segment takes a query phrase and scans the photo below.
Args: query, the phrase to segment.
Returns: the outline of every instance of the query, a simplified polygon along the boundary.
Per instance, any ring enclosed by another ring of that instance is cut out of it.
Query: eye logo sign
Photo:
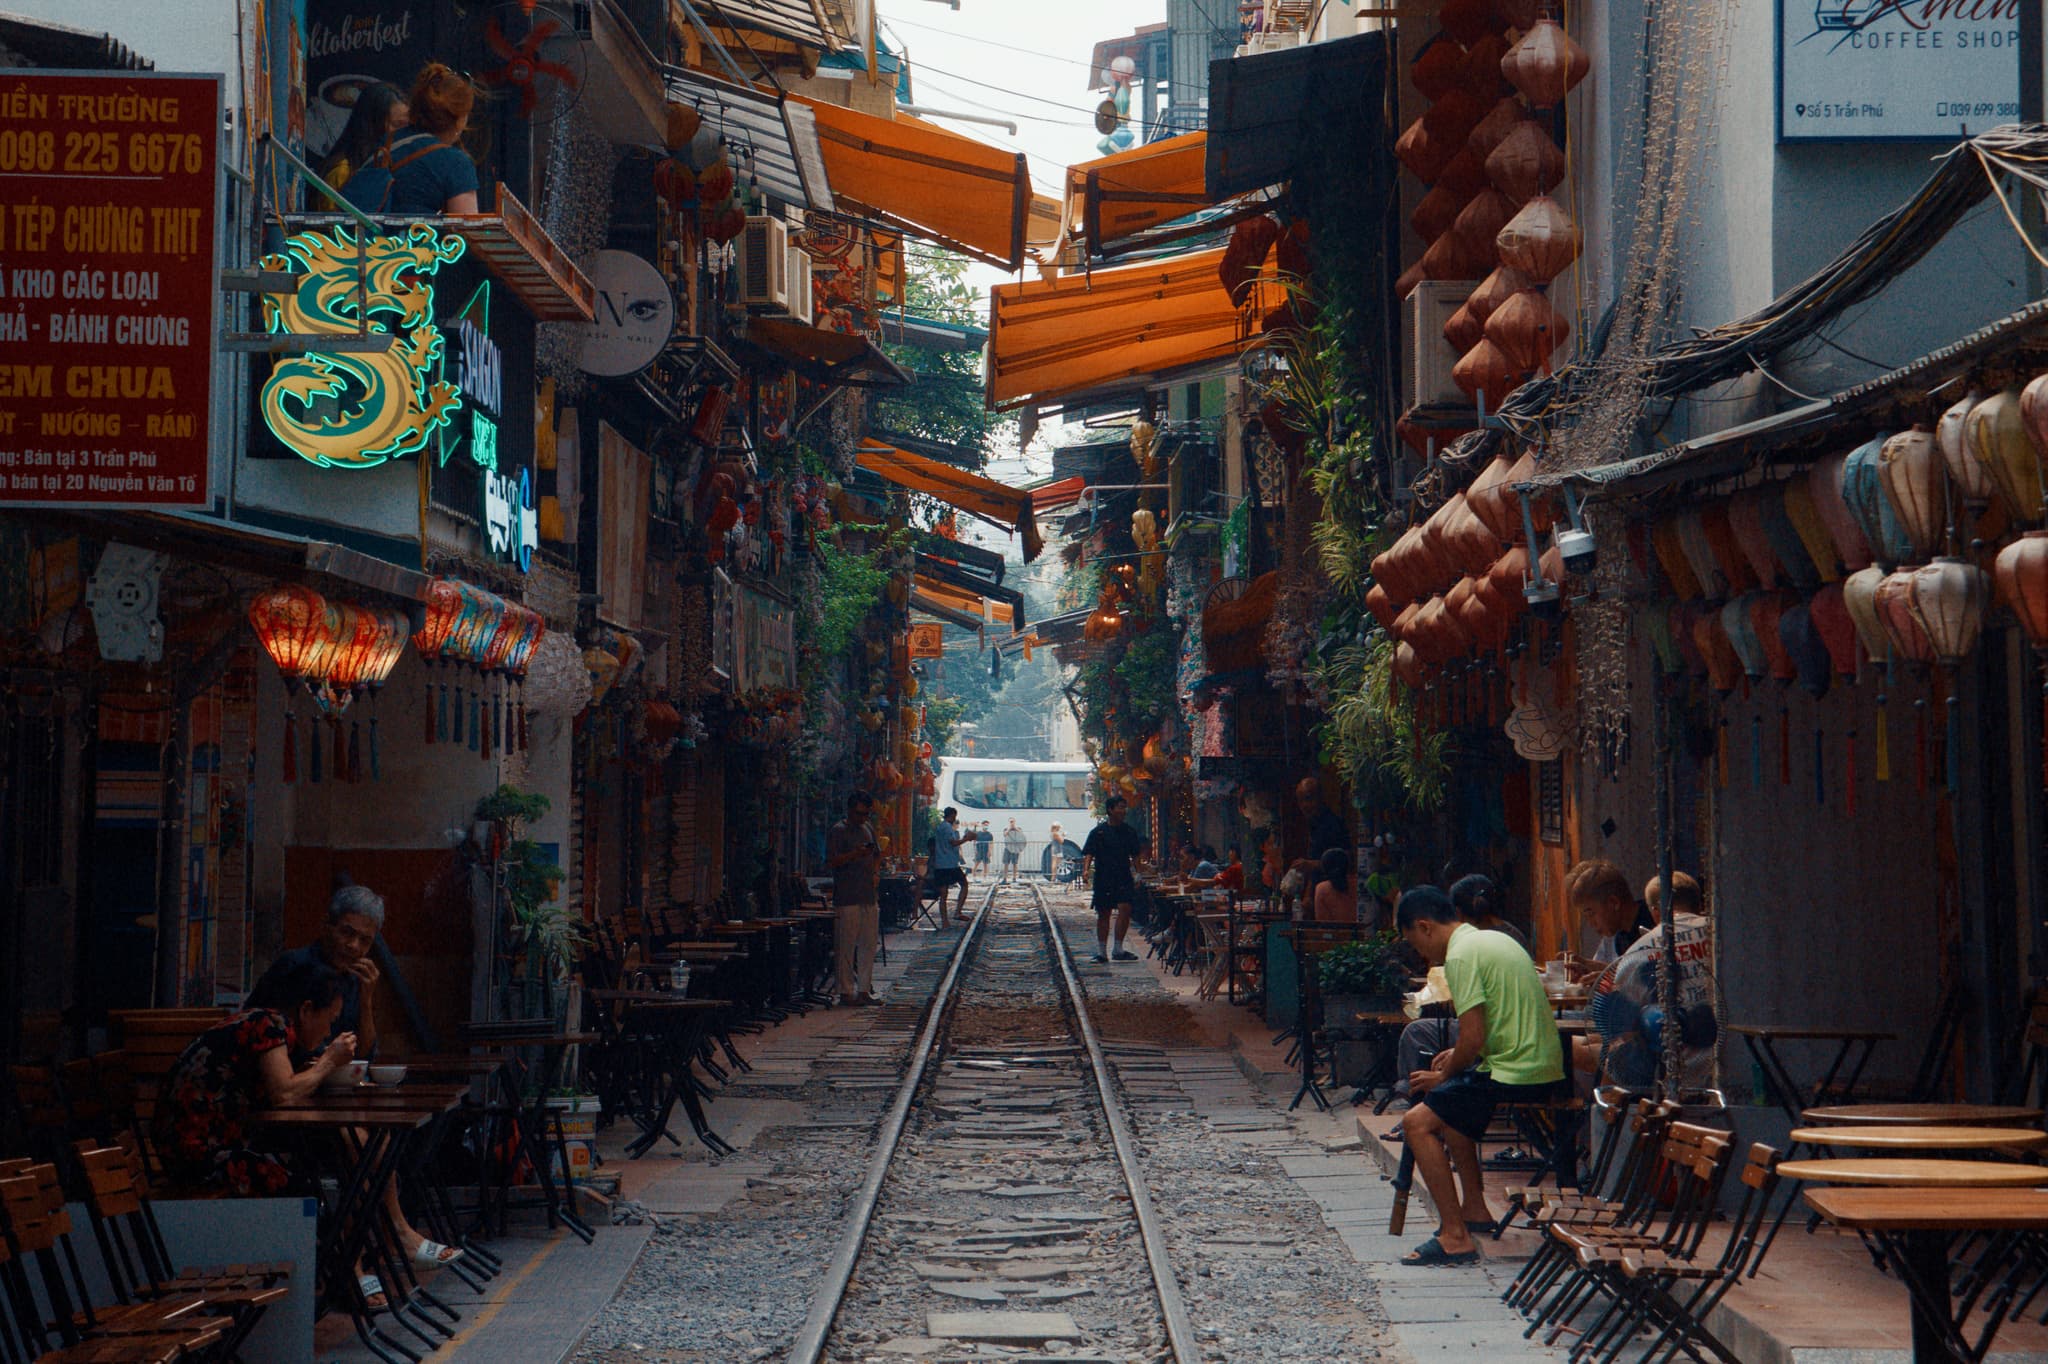
[[[676,323],[676,305],[668,283],[648,260],[629,252],[609,249],[595,253],[581,265],[596,290],[595,320],[586,327],[578,365],[587,373],[603,377],[625,377],[639,373],[659,357],[668,344]]]

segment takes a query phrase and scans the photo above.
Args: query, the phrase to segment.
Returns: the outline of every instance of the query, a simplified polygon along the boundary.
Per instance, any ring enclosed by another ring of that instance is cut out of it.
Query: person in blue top
[[[475,165],[458,144],[466,130],[477,92],[468,79],[442,63],[431,63],[420,72],[407,99],[411,127],[396,136],[366,165],[359,167],[342,188],[343,196],[355,207],[373,215],[412,216],[477,213],[479,182]]]

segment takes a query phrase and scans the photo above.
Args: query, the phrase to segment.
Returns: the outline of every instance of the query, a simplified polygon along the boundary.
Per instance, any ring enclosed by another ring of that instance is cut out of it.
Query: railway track
[[[1196,1364],[1205,1358],[1195,1339],[1141,1173],[1128,1123],[1063,940],[1037,885],[992,885],[956,948],[918,1035],[866,1175],[809,1316],[785,1359],[792,1364],[864,1360],[889,1341],[939,1361],[970,1358],[977,1344],[993,1342],[1028,1352],[1011,1358],[1118,1364]]]

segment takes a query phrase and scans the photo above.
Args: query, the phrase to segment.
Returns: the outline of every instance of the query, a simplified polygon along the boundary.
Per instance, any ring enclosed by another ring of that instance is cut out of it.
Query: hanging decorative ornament
[[[1913,554],[1913,545],[1889,498],[1885,495],[1879,470],[1879,456],[1891,433],[1881,433],[1849,452],[1842,467],[1842,496],[1862,535],[1880,566],[1890,568],[1910,560]]]
[[[302,680],[308,662],[320,647],[326,621],[326,602],[317,593],[299,584],[283,585],[258,594],[250,603],[248,618],[261,646],[285,679],[288,691],[292,683]]]
[[[1434,134],[1428,121],[1418,116],[1395,141],[1394,152],[1397,159],[1424,184],[1434,184],[1450,161],[1462,149],[1463,139],[1454,140]]]
[[[1809,479],[1795,479],[1780,486],[1784,514],[1802,545],[1818,579],[1823,582],[1838,582],[1843,575],[1837,547],[1817,504]]]
[[[1461,197],[1467,202],[1488,184],[1482,156],[1473,149],[1485,126],[1485,120],[1469,137],[1465,144],[1441,170],[1436,182],[1436,187],[1445,189]]]
[[[1764,495],[1762,489],[1748,489],[1731,498],[1727,508],[1728,522],[1736,544],[1761,587],[1768,592],[1778,587],[1779,575],[1778,555],[1765,526],[1763,508]]]
[[[2013,611],[2044,672],[2042,697],[2043,717],[2043,783],[2048,787],[2048,531],[2037,530],[2029,532],[1999,552],[1994,566],[1999,599]]]
[[[1531,287],[1516,293],[1486,319],[1484,333],[1517,367],[1531,371],[1546,371],[1550,358],[1570,335],[1569,321],[1552,306],[1543,290]]]
[[[1804,498],[1804,484],[1772,483],[1756,489],[1756,505],[1763,532],[1782,579],[1803,592],[1810,592],[1823,581],[1804,539],[1787,506],[1787,493],[1796,486]],[[1825,540],[1825,533],[1815,521],[1815,528]]]
[[[1476,400],[1483,397],[1489,410],[1497,410],[1507,395],[1530,377],[1530,368],[1517,364],[1489,339],[1483,339],[1453,366],[1452,376],[1457,385]]]
[[[2021,524],[2034,525],[2042,519],[2042,487],[2040,454],[2022,409],[2022,396],[2019,390],[2009,386],[1974,406],[1965,419],[1965,435],[1980,462],[1984,465],[2009,513]],[[2042,406],[2039,378],[2028,388],[2037,394],[2034,406],[2038,413]]]
[[[1583,245],[1583,233],[1559,204],[1546,194],[1531,198],[1503,227],[1495,240],[1500,261],[1524,273],[1537,284],[1547,284],[1576,261]]]
[[[1882,663],[1888,658],[1891,644],[1877,601],[1878,589],[1887,576],[1881,568],[1870,566],[1850,575],[1843,583],[1845,605],[1865,654],[1872,661]]]
[[[1909,586],[1914,618],[1920,623],[1935,661],[1946,667],[1955,668],[1976,646],[1982,627],[1990,591],[1989,579],[1980,569],[1960,558],[1942,557],[1910,573]]]
[[[1889,438],[1881,448],[1877,462],[1882,489],[1919,560],[1930,559],[1939,549],[1947,527],[1946,466],[1933,431],[1922,424]]]
[[[1468,135],[1465,152],[1472,158],[1472,165],[1482,184],[1486,184],[1485,162],[1527,118],[1527,109],[1512,96],[1498,100]],[[1520,205],[1518,200],[1509,206],[1509,211]]]
[[[1547,16],[1537,20],[1502,59],[1501,73],[1536,110],[1555,106],[1590,73],[1590,58],[1555,19]]]
[[[693,132],[684,149],[685,159],[692,169],[701,172],[725,156],[724,140],[718,130],[700,121],[700,126]]]
[[[1758,581],[1736,538],[1730,519],[1728,503],[1715,503],[1699,508],[1699,521],[1701,531],[1721,581],[1725,583],[1729,593],[1738,595],[1752,591],[1758,586]]]
[[[1427,43],[1409,67],[1409,77],[1417,92],[1430,101],[1441,99],[1462,79],[1467,55],[1464,47],[1447,35],[1441,34]]]
[[[1515,539],[1519,532],[1519,506],[1506,484],[1514,462],[1503,452],[1495,457],[1466,490],[1467,505],[1496,540],[1505,544]]]
[[[1489,583],[1498,593],[1512,602],[1526,603],[1523,594],[1529,571],[1529,558],[1526,546],[1520,542],[1509,546],[1488,572]]]
[[[1915,605],[1912,585],[1913,569],[1900,569],[1887,575],[1876,585],[1875,604],[1888,641],[1901,659],[1911,664],[1928,664],[1935,661],[1934,647]]]
[[[1810,468],[1807,486],[1813,505],[1833,544],[1835,557],[1851,573],[1871,566],[1873,560],[1870,548],[1844,495],[1844,471],[1848,457],[1847,451],[1822,457]]]
[[[1710,685],[1715,691],[1725,696],[1740,685],[1745,669],[1743,661],[1730,640],[1723,623],[1721,611],[1704,610],[1692,619],[1692,633],[1695,645],[1705,662]]]
[[[1452,281],[1471,280],[1484,274],[1492,265],[1491,255],[1460,232],[1454,227],[1435,239],[1424,253],[1421,262],[1426,279]]]
[[[1808,610],[1815,632],[1825,647],[1835,672],[1843,677],[1854,678],[1859,668],[1859,641],[1857,627],[1850,614],[1843,584],[1838,582],[1821,587],[1808,602]]]
[[[1751,680],[1760,680],[1767,674],[1770,661],[1757,631],[1753,613],[1753,600],[1746,596],[1738,596],[1727,602],[1719,612],[1721,629],[1738,657],[1743,671]]]
[[[1423,242],[1432,242],[1452,229],[1459,215],[1476,193],[1476,189],[1462,190],[1440,181],[1423,197],[1410,217],[1409,226]],[[1254,261],[1245,282],[1246,289],[1257,274],[1259,262]],[[1233,293],[1233,300],[1241,306],[1244,300]],[[1228,262],[1228,247],[1224,263]]]
[[[1947,470],[1966,506],[1974,512],[1983,510],[1998,491],[1989,471],[1978,457],[1968,433],[1967,420],[1969,414],[1984,396],[1973,388],[1968,394],[1945,411],[1936,424],[1936,442]]]
[[[1518,206],[1540,194],[1546,194],[1562,182],[1567,167],[1564,155],[1537,120],[1522,118],[1485,158],[1484,169],[1490,183]]]
[[[1651,548],[1675,597],[1682,601],[1696,600],[1706,593],[1686,554],[1680,536],[1676,518],[1666,518],[1651,528]]]

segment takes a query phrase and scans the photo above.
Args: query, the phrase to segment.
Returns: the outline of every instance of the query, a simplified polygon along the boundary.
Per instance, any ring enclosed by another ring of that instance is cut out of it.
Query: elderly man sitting
[[[331,1039],[345,1033],[355,1034],[355,1057],[367,1059],[376,1054],[378,1034],[373,1007],[373,991],[382,973],[370,955],[385,920],[385,905],[381,897],[366,887],[348,884],[335,892],[330,902],[326,926],[317,941],[279,954],[252,991],[252,997],[274,993],[292,973],[308,963],[325,966],[340,973],[342,1006],[325,1036],[297,1038],[298,1051],[307,1055],[319,1052]]]

